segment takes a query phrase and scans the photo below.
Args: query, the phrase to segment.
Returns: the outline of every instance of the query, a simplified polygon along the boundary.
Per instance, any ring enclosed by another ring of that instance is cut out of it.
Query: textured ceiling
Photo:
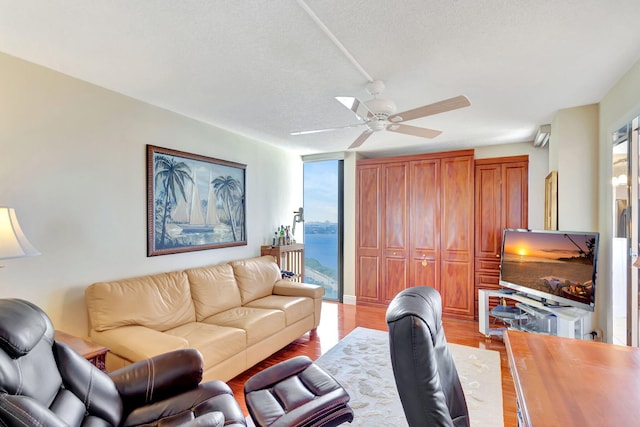
[[[358,151],[370,156],[456,149],[532,140],[537,126],[550,122],[556,110],[599,102],[616,81],[640,58],[640,6],[637,0],[408,0],[398,1],[362,0],[184,0],[0,0],[0,51],[193,118],[303,154],[344,151],[364,129],[352,128],[310,135],[290,136],[291,131],[351,125],[357,121],[354,115],[335,100],[335,96],[354,96],[367,101],[366,76],[384,81],[387,87],[380,97],[395,101],[400,112],[458,95],[466,95],[472,103],[471,107],[410,121],[410,125],[443,130],[441,135],[431,140],[383,131],[372,135]],[[306,4],[362,67],[359,71],[303,9]]]

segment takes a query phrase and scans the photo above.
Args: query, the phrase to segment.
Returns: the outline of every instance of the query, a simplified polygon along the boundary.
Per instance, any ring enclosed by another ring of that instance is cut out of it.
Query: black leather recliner
[[[470,425],[467,405],[455,365],[447,344],[441,321],[442,303],[440,294],[434,288],[423,286],[405,289],[396,295],[387,309],[386,318],[389,330],[389,339],[392,365],[398,391],[408,423],[412,427],[423,426],[436,427],[445,426],[466,427]]]
[[[246,426],[244,416],[229,387],[222,381],[202,382],[202,357],[197,350],[189,349],[175,351],[133,364],[109,374],[104,373],[65,345],[54,340],[54,328],[48,316],[34,304],[20,299],[0,299],[0,426],[137,426]]]

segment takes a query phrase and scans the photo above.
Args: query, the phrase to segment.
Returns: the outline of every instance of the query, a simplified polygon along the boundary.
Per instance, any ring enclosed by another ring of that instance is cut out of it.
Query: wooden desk
[[[505,332],[504,339],[523,425],[536,427],[571,426],[640,426],[640,349],[636,348],[510,330]]]

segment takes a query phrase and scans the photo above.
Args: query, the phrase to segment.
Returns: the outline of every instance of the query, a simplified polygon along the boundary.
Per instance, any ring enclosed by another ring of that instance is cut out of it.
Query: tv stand
[[[541,333],[569,338],[582,339],[591,339],[590,333],[592,312],[573,307],[550,306],[521,294],[505,292],[494,290],[480,289],[478,293],[479,317],[479,332],[488,337],[492,335],[501,336],[507,327],[494,328],[490,327],[490,316],[502,320],[513,320],[512,325],[514,329],[528,330],[519,326],[519,322],[524,318],[517,318],[518,314],[514,313],[510,319],[502,316],[493,316],[489,308],[489,297],[502,298],[514,301],[525,317],[542,322],[548,322],[551,326]]]

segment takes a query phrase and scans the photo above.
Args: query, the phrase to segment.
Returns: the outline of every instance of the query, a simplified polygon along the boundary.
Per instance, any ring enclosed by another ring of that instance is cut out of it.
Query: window
[[[305,282],[321,285],[325,288],[324,298],[328,300],[342,301],[342,259],[343,237],[343,160],[323,160],[304,163],[304,217],[305,270],[304,272]]]

